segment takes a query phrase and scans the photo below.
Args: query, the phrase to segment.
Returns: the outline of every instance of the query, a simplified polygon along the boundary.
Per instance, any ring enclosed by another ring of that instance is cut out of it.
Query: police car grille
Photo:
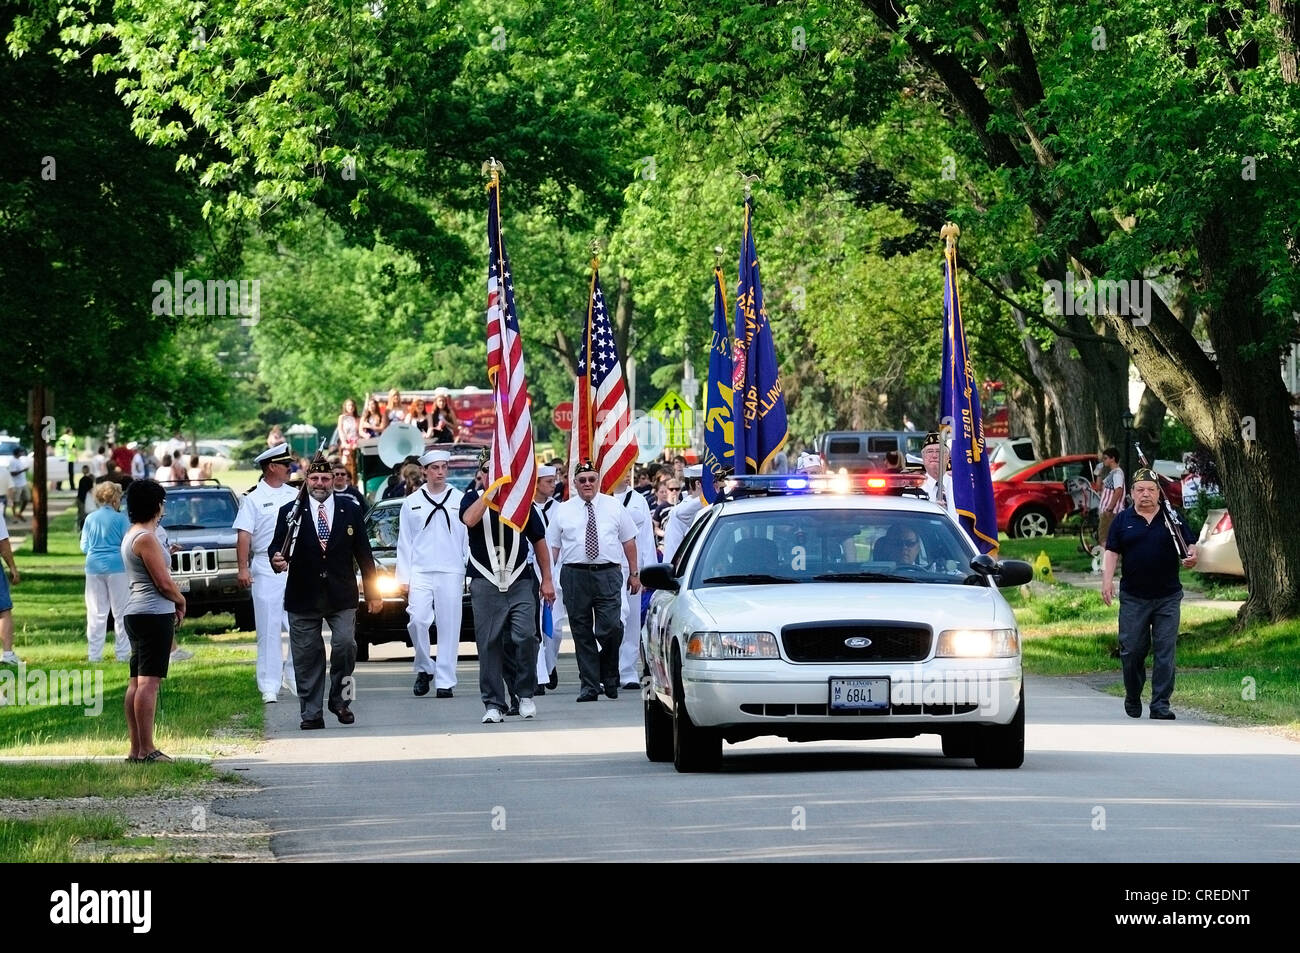
[[[930,654],[932,631],[924,626],[891,623],[845,622],[788,625],[782,628],[781,637],[787,656],[794,662],[870,662],[921,661]],[[858,647],[848,645],[845,641],[862,638],[869,640],[869,644]]]

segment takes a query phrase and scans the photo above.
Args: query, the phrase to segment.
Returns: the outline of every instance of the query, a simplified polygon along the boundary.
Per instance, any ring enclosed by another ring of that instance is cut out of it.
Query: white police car
[[[1018,768],[1024,760],[1024,706],[1019,635],[1012,611],[997,589],[1032,580],[1032,566],[979,554],[959,526],[930,501],[893,493],[918,484],[922,476],[868,474],[851,489],[844,478],[755,478],[738,481],[744,498],[729,497],[708,507],[695,522],[671,563],[643,568],[642,579],[654,592],[642,632],[642,656],[649,682],[645,694],[645,750],[650,761],[673,761],[679,771],[712,770],[720,765],[722,745],[767,735],[796,740],[900,738],[938,732],[947,757],[973,757],[980,767]]]

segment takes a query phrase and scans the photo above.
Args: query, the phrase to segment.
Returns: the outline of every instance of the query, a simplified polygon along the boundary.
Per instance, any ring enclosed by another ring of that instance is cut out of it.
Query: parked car
[[[1234,576],[1244,578],[1245,574],[1230,515],[1227,509],[1209,509],[1197,543],[1197,564],[1193,571],[1203,574]]]
[[[1004,479],[1039,460],[1030,437],[1020,436],[999,441],[990,454],[990,471],[997,478]]]
[[[1100,458],[1095,454],[1074,454],[1042,460],[1005,475],[1005,470],[994,474],[992,483],[999,529],[1012,537],[1031,537],[1051,535],[1062,520],[1076,509],[1069,484],[1080,479],[1099,485],[1100,476],[1095,476]],[[1182,485],[1176,480],[1161,482],[1165,492],[1176,507],[1182,506]]]
[[[745,498],[716,501],[696,520],[671,563],[644,567],[642,581],[654,591],[642,631],[641,652],[649,687],[644,696],[645,749],[649,761],[673,761],[678,771],[715,770],[721,763],[723,741],[735,743],[764,735],[794,740],[899,738],[937,732],[945,756],[975,759],[978,767],[1018,768],[1025,754],[1021,651],[1015,617],[996,587],[1023,584],[1034,575],[1029,564],[981,556],[947,513],[926,499],[835,491],[831,482],[795,480],[785,492],[755,489],[764,478],[743,480]]]
[[[168,487],[162,524],[171,543],[179,545],[182,550],[171,554],[171,570],[174,581],[186,598],[188,616],[195,617],[218,612],[234,613],[236,629],[253,632],[256,628],[251,590],[240,587],[237,582],[238,568],[236,549],[237,533],[232,526],[238,511],[238,499],[232,489],[214,481],[200,486]]]
[[[399,641],[411,646],[407,623],[407,598],[395,578],[396,551],[402,499],[377,501],[366,515],[367,533],[376,563],[379,590],[383,603],[380,613],[372,614],[367,608],[361,578],[358,573],[358,607],[355,626],[358,661],[368,661],[370,645]],[[459,642],[475,642],[472,607],[467,577],[462,600],[462,619]],[[437,618],[430,627],[430,645],[438,642]]]

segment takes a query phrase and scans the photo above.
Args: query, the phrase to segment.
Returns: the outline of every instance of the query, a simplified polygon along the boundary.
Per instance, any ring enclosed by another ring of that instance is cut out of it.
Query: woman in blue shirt
[[[90,662],[101,662],[106,636],[107,615],[111,607],[114,620],[114,647],[117,661],[124,662],[130,658],[131,646],[125,630],[125,611],[129,595],[129,584],[120,549],[122,541],[130,525],[126,514],[121,512],[122,488],[117,482],[107,481],[94,486],[93,496],[99,507],[85,519],[80,542],[81,551],[87,555],[85,594],[87,613],[87,635]]]

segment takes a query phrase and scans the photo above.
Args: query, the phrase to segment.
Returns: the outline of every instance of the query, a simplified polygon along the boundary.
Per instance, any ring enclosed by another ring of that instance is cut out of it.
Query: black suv
[[[171,575],[186,599],[188,616],[198,617],[208,613],[229,612],[235,614],[235,628],[246,631],[256,630],[251,590],[242,588],[237,583],[238,567],[236,549],[237,534],[233,527],[239,504],[235,493],[228,487],[213,482],[200,485],[168,487],[162,524],[171,543],[181,547],[180,551],[171,554]]]

